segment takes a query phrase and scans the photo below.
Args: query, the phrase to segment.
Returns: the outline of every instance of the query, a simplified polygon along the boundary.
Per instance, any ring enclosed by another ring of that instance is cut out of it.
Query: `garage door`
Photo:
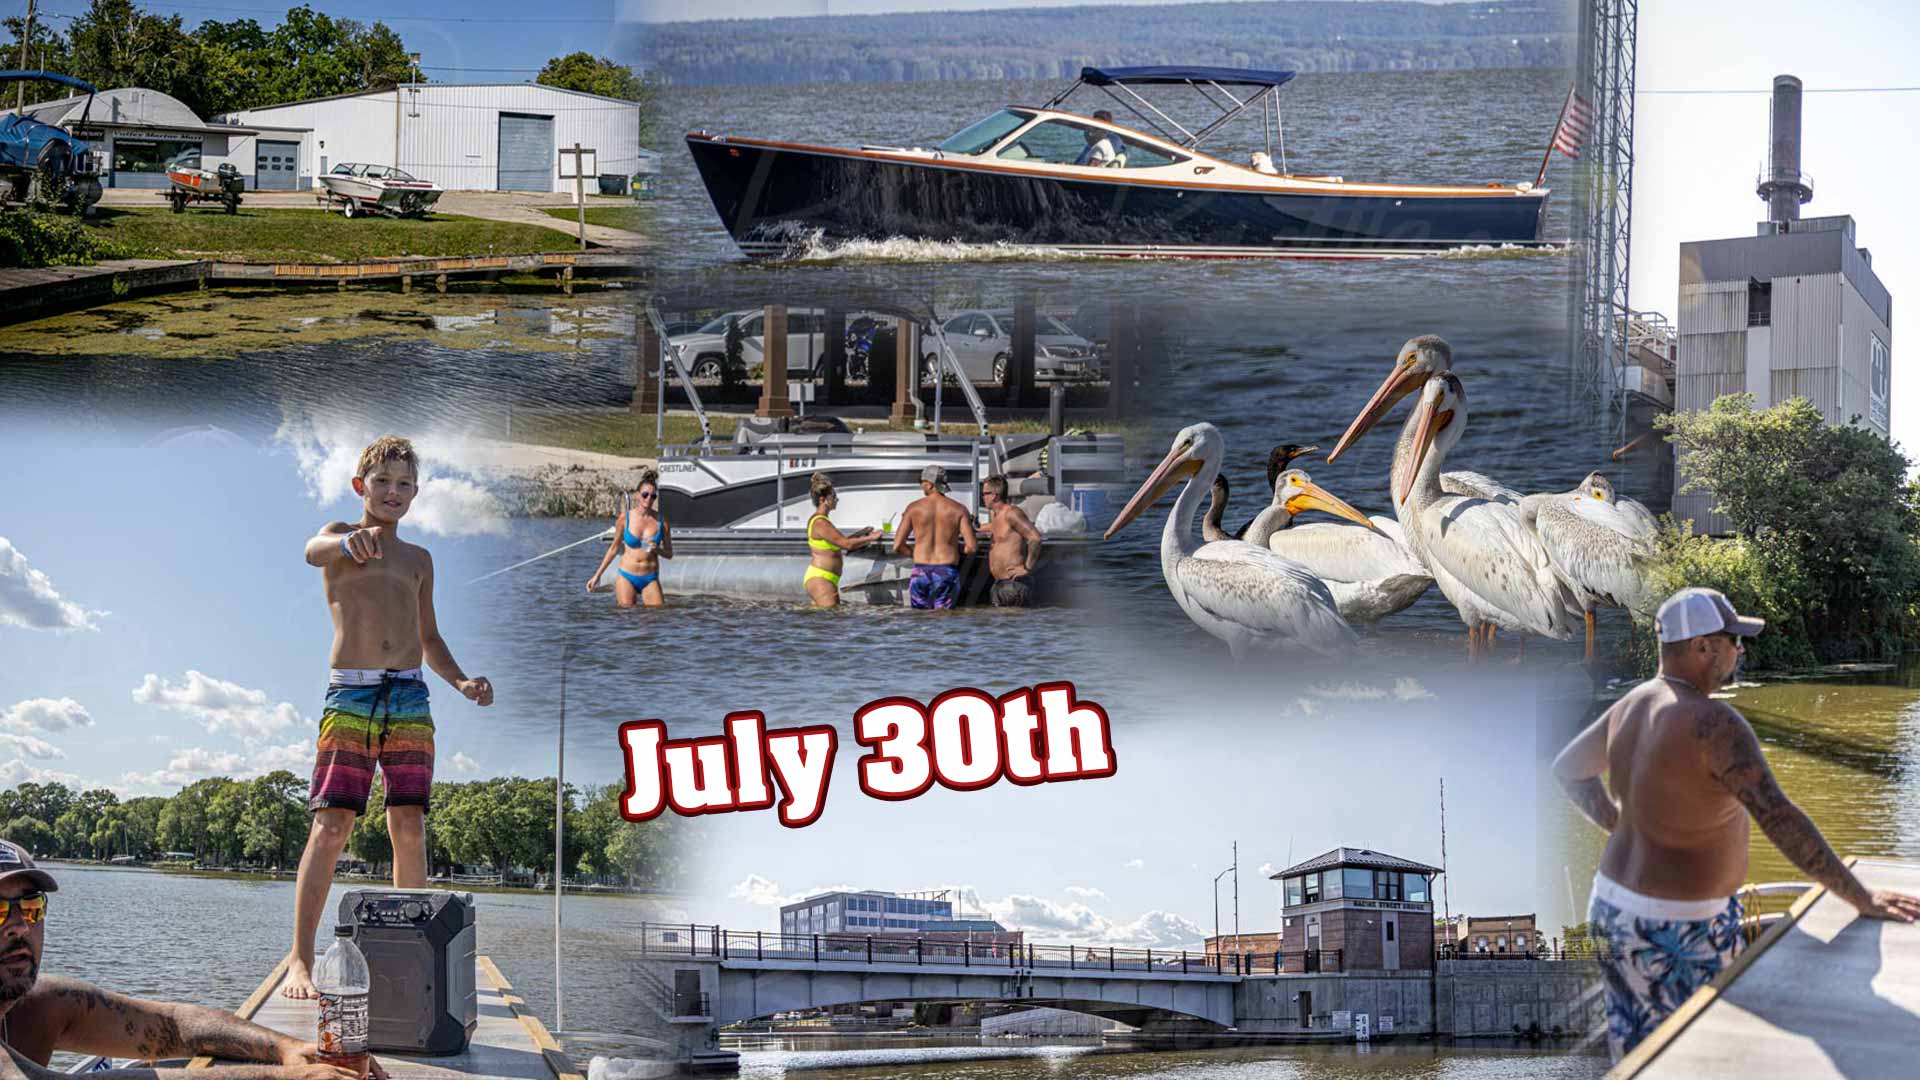
[[[262,140],[257,143],[256,162],[253,186],[256,190],[295,190],[298,185],[297,153],[299,144],[295,142],[274,142]]]
[[[502,113],[499,118],[498,189],[506,190],[549,192],[554,189],[556,166],[552,117]]]

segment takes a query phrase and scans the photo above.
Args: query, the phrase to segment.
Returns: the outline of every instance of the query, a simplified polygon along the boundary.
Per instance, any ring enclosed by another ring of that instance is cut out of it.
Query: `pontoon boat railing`
[[[679,354],[679,349],[670,342],[666,326],[655,299],[650,297],[645,306],[645,315],[657,338],[660,352],[657,377],[658,397],[656,445],[664,441],[664,420],[666,412],[666,379],[669,362],[680,381],[701,427],[702,437],[701,446],[712,446],[712,433],[707,415],[689,372]]]

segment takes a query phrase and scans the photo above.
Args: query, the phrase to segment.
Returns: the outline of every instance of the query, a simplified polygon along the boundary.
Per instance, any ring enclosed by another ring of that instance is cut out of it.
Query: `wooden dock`
[[[561,291],[571,295],[575,276],[617,274],[637,269],[636,254],[627,250],[377,259],[351,263],[259,263],[210,260],[109,260],[87,266],[0,270],[0,325],[28,321],[61,312],[110,303],[138,294],[215,285],[235,285],[345,288],[355,284],[391,283],[410,293],[415,283],[444,290],[450,280],[515,273],[550,274]]]
[[[1785,919],[1771,927],[1708,986],[1701,989],[1608,1074],[1609,1080],[1630,1078],[1697,1080],[1781,1075],[1799,1078],[1912,1076],[1920,1072],[1914,1058],[1920,1051],[1920,925],[1859,918],[1852,906],[1817,888],[1801,896]],[[1870,889],[1890,889],[1920,896],[1920,861],[1860,858],[1852,863],[1856,876]]]
[[[428,1057],[376,1052],[375,1056],[393,1080],[581,1080],[583,1075],[539,1020],[529,1012],[490,958],[481,955],[477,959],[478,1021],[468,1049],[460,1054]],[[311,1042],[317,1027],[317,1003],[313,1000],[292,1000],[279,995],[286,968],[283,960],[235,1013],[258,1024]],[[188,1065],[189,1069],[228,1063],[200,1057]]]

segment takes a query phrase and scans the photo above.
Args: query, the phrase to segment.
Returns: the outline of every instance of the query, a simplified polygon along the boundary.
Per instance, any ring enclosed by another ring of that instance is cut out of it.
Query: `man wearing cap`
[[[1675,592],[1657,611],[1655,627],[1661,650],[1659,674],[1630,691],[1568,745],[1554,763],[1555,774],[1570,799],[1610,836],[1594,880],[1589,914],[1593,938],[1603,945],[1610,1050],[1615,1060],[1634,1047],[1680,1004],[1714,977],[1739,947],[1742,907],[1736,895],[1748,872],[1749,816],[1794,866],[1868,917],[1910,922],[1920,915],[1920,899],[1894,892],[1866,890],[1776,782],[1752,728],[1736,710],[1710,696],[1731,681],[1744,651],[1744,639],[1762,632],[1764,620],[1739,615],[1724,594],[1702,587]]]
[[[958,593],[958,565],[962,552],[971,556],[978,548],[972,516],[965,506],[945,494],[948,488],[944,467],[931,464],[923,469],[921,477],[923,496],[905,509],[891,549],[896,555],[908,552],[909,538],[914,565],[909,582],[910,605],[917,609],[946,609],[954,606]]]
[[[105,991],[78,980],[38,976],[49,898],[58,885],[19,845],[0,839],[0,1049],[0,1076],[24,1074],[32,1080],[64,1076],[46,1067],[55,1051],[146,1060],[204,1056],[264,1064],[225,1066],[178,1075],[215,1080],[360,1080],[356,1072],[317,1062],[317,1047],[212,1008],[147,1001]],[[92,1072],[93,1077],[154,1077],[154,1069]]]

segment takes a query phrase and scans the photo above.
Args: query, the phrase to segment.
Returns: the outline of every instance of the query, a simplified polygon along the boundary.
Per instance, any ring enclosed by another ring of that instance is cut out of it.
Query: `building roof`
[[[404,83],[392,86],[368,88],[362,90],[234,110],[221,116],[227,117],[339,100],[389,94],[401,89],[428,90],[489,88],[528,88],[564,94],[636,108],[640,107],[638,102],[534,82],[472,82],[468,83]]]
[[[989,919],[932,919],[922,923],[919,929],[924,933],[943,932],[1006,932],[1006,928],[995,920]]]
[[[1343,847],[1336,848],[1271,875],[1270,878],[1276,880],[1297,874],[1344,866],[1403,870],[1439,874],[1439,868],[1362,848]]]
[[[221,125],[210,125],[179,100],[160,91],[139,87],[123,87],[100,92],[96,95],[80,95],[29,105],[23,111],[34,118],[55,126],[76,125],[151,128],[221,134],[255,134],[250,130]]]
[[[1849,215],[1833,215],[1784,223],[1763,223],[1757,235],[1680,243],[1679,281],[1681,285],[1750,280],[1769,282],[1777,277],[1839,272],[1849,281],[1884,325],[1891,327],[1891,297],[1873,269],[1870,258],[1855,242],[1855,224]]]

